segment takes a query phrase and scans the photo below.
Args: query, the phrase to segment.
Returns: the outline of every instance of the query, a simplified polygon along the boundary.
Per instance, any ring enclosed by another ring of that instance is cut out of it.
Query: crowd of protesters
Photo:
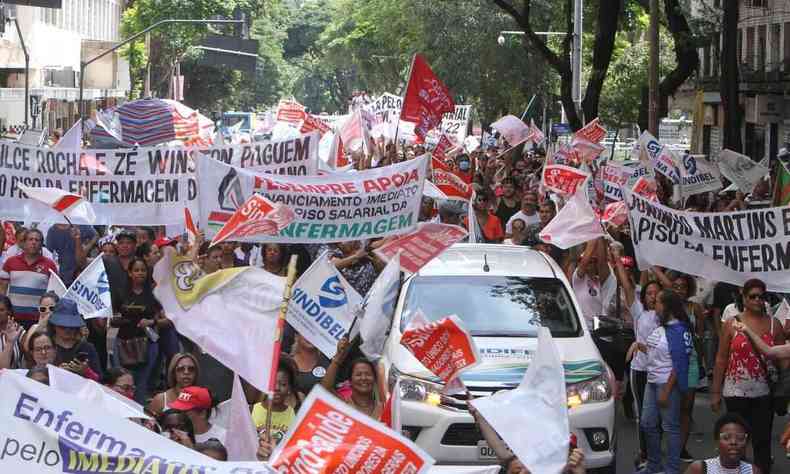
[[[563,200],[541,188],[541,171],[545,157],[543,150],[488,148],[453,154],[446,164],[475,191],[470,210],[464,202],[423,197],[420,220],[466,226],[478,242],[529,247],[546,253],[560,265],[572,285],[585,322],[616,378],[625,413],[639,422],[640,446],[636,464],[647,473],[680,473],[681,462],[688,462],[687,472],[771,472],[772,450],[780,441],[770,437],[775,415],[787,412],[770,397],[771,375],[790,361],[790,349],[784,344],[790,327],[770,316],[782,296],[768,293],[764,281],[750,280],[741,288],[660,268],[637,269],[628,226],[609,227],[609,239],[600,238],[566,251],[540,240],[539,234],[563,206]],[[0,236],[0,369],[29,369],[30,377],[45,383],[48,363],[101,383],[145,406],[157,423],[139,422],[216,459],[228,459],[223,443],[228,427],[222,427],[222,404],[230,395],[232,380],[229,370],[177,332],[153,294],[152,270],[165,246],[176,247],[180,253],[192,255],[205,274],[251,264],[276,275],[285,275],[289,256],[297,253],[301,273],[323,250],[357,293],[366,294],[385,264],[371,251],[378,243],[342,242],[328,246],[225,243],[212,247],[200,238],[191,248],[184,237],[165,237],[163,228],[127,228],[9,223],[14,229]],[[244,383],[252,418],[261,433],[260,459],[265,460],[296,418],[300,404],[313,386],[320,384],[363,413],[378,419],[388,393],[382,365],[362,357],[358,341],[341,340],[335,358],[328,359],[302,336],[287,327],[282,347],[287,348],[278,367],[272,400]],[[114,311],[113,318],[83,320],[74,302],[47,291],[50,273],[58,274],[67,287],[94,258],[104,259],[110,281]],[[720,453],[689,453],[687,446],[697,391],[708,391],[713,411],[727,410],[712,429]],[[762,200],[768,191],[759,185],[750,196],[737,192],[702,195],[684,203],[685,208],[711,212],[742,209]],[[424,154],[423,145],[397,147],[379,142],[371,154],[351,156],[357,169],[378,168]],[[502,462],[508,473],[528,472],[503,446]],[[584,472],[583,455],[578,450],[571,452],[567,472]],[[478,414],[473,413],[489,445],[499,444]],[[671,203],[671,189],[659,180],[658,198]],[[747,444],[751,443],[753,464],[744,463]],[[367,95],[360,92],[351,102],[365,102]],[[271,418],[271,432],[265,433],[266,419]],[[667,443],[666,457],[662,455],[662,437]]]

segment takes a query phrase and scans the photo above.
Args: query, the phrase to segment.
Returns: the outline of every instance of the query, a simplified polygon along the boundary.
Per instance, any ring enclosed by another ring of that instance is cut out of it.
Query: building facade
[[[30,116],[30,126],[52,130],[65,130],[74,123],[78,115],[80,61],[89,59],[119,42],[121,17],[125,0],[62,0],[62,8],[55,9],[6,4],[7,17],[17,19],[26,46],[30,56],[29,79],[30,94],[37,99],[36,121]],[[25,62],[20,40],[13,22],[9,22],[0,38],[0,129],[17,130],[24,122]],[[116,53],[112,53],[87,67],[84,80],[84,97],[88,116],[91,111],[113,105],[127,96],[130,86],[128,63]]]
[[[739,60],[740,104],[743,111],[742,122],[743,153],[758,161],[766,157],[775,156],[784,143],[790,140],[790,33],[790,0],[697,0],[692,3],[693,16],[715,19],[718,14],[720,23],[721,7],[724,1],[736,1],[740,4],[738,30],[737,52]],[[693,111],[695,97],[702,102],[703,113],[701,153],[716,155],[721,150],[723,117],[719,81],[721,66],[722,37],[720,33],[713,33],[708,44],[699,51],[700,65],[695,86],[701,93],[696,96],[690,91],[688,103]]]

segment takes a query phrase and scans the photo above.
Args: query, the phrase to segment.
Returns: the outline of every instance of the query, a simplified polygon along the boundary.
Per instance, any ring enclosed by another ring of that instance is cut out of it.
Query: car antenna
[[[484,254],[484,262],[483,271],[485,272],[489,272],[490,270],[490,268],[487,262],[487,254]]]

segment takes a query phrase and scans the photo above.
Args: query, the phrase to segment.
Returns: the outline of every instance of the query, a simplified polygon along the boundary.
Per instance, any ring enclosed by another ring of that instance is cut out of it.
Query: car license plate
[[[477,445],[478,449],[478,460],[496,460],[497,458],[496,454],[493,448],[492,448],[484,441],[479,441]]]

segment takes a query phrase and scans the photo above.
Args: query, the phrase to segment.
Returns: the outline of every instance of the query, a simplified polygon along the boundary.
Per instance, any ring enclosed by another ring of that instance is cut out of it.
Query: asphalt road
[[[698,392],[693,417],[695,421],[687,446],[689,453],[699,459],[710,458],[716,455],[716,444],[713,439],[712,434],[713,426],[717,417],[710,409],[708,394]],[[638,450],[638,443],[635,422],[627,419],[619,408],[617,415],[618,441],[617,464],[617,474],[630,474],[634,472],[634,459]],[[790,417],[786,416],[781,418],[774,418],[772,443],[774,462],[772,474],[785,474],[790,473],[790,461],[780,449],[778,441]]]

